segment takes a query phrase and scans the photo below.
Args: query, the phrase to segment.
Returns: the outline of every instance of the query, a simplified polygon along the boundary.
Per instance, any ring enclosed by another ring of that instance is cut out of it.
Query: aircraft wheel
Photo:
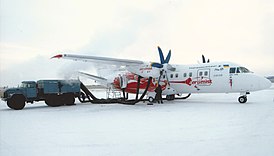
[[[25,106],[25,97],[22,95],[16,95],[16,94],[12,96],[7,102],[8,107],[15,110],[22,110]]]
[[[245,96],[240,96],[238,99],[239,103],[246,103],[247,101],[247,97]]]
[[[151,104],[152,102],[153,104],[154,98],[150,96],[148,99],[148,100]]]
[[[166,99],[169,101],[174,100],[175,99],[175,95],[173,94],[171,95],[166,95]]]

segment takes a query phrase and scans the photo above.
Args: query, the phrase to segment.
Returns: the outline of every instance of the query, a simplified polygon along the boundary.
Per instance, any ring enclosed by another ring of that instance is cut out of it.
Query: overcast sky
[[[53,60],[49,58],[60,53],[69,53],[144,60],[145,61],[158,61],[157,45],[161,46],[165,54],[171,49],[173,54],[170,63],[179,64],[193,64],[201,60],[201,53],[213,61],[230,61],[243,65],[261,76],[274,75],[274,0],[268,0],[143,0],[73,0],[0,0],[0,77],[0,86],[15,86],[23,80],[31,80],[61,78],[68,72],[80,69],[91,70],[91,64],[85,63],[78,63],[66,60]]]

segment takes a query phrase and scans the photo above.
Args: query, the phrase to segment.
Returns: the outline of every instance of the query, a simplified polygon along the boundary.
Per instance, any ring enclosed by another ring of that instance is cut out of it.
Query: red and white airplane
[[[162,85],[163,95],[166,95],[167,99],[172,100],[178,95],[193,93],[240,93],[238,100],[241,104],[247,102],[247,95],[251,92],[270,88],[271,82],[266,78],[256,75],[244,67],[234,63],[228,62],[222,62],[210,63],[208,59],[207,63],[203,55],[203,64],[183,65],[168,64],[171,56],[171,50],[165,59],[160,46],[158,48],[160,59],[160,63],[150,62],[145,62],[138,60],[133,60],[113,58],[106,57],[88,56],[68,54],[60,54],[51,58],[68,59],[76,61],[80,61],[98,63],[119,66],[126,70],[113,77],[108,79],[86,73],[81,73],[97,81],[106,86],[111,86],[117,89],[123,90],[128,93],[137,93],[138,77],[141,76],[139,88],[139,93],[143,93],[148,83],[149,77],[151,77],[152,81],[147,90],[147,97],[150,102],[154,101],[155,93],[154,91],[159,83]]]

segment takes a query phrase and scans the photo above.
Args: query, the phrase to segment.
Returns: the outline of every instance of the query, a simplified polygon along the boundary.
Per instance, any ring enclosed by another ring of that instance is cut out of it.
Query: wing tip
[[[63,55],[61,54],[57,54],[59,55],[56,55],[50,58],[52,59],[56,58],[59,59],[63,57]]]

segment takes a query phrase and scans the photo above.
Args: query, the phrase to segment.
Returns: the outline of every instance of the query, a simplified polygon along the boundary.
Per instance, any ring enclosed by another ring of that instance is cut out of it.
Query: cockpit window
[[[230,69],[230,73],[250,73],[250,72],[247,68],[243,67],[239,67],[235,68],[236,67],[231,67]]]
[[[241,73],[240,70],[240,68],[238,66],[236,69],[236,73]]]
[[[235,73],[236,69],[237,68],[232,67],[234,68],[230,68],[230,73]]]
[[[240,72],[243,73],[250,73],[250,72],[247,68],[243,67],[239,67]]]

